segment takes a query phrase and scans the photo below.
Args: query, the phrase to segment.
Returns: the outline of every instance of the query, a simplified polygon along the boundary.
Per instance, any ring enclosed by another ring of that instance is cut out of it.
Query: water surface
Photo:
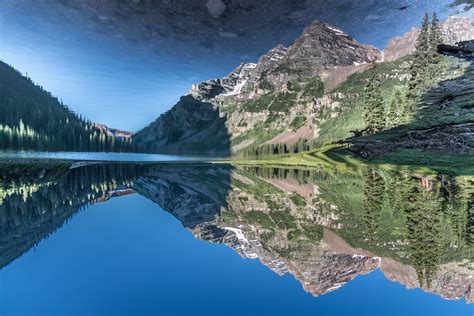
[[[113,162],[111,161],[126,162],[163,162],[201,161],[213,159],[215,160],[216,158],[192,156],[185,156],[156,154],[134,153],[115,153],[93,152],[47,152],[25,151],[16,152],[14,151],[0,151],[0,159],[55,159],[62,160],[85,161],[106,161]]]
[[[216,165],[157,165],[130,163],[102,163],[71,168],[71,163],[49,161],[44,163],[1,163],[0,218],[0,315],[223,315],[293,315],[472,315],[473,286],[472,203],[474,190],[472,177],[426,176],[383,171],[372,169],[344,172],[328,169],[294,169]]]

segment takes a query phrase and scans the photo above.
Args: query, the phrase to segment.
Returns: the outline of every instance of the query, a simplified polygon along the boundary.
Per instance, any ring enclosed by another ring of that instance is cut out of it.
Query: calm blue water
[[[379,271],[357,278],[334,292],[316,298],[304,292],[299,282],[289,275],[280,277],[255,260],[243,259],[228,247],[195,239],[189,231],[184,228],[178,220],[155,204],[137,194],[117,197],[103,203],[96,204],[76,214],[67,224],[17,260],[0,271],[0,316],[33,315],[37,316],[70,315],[301,315],[474,315],[474,308],[463,301],[447,301],[435,295],[425,293],[420,290],[406,290],[403,286],[386,280]]]
[[[6,158],[13,159],[18,158],[25,159],[59,159],[68,160],[91,161],[107,161],[130,162],[167,162],[208,160],[211,158],[196,157],[171,155],[153,154],[129,153],[115,153],[93,152],[34,152],[26,151],[22,152],[4,151],[0,151],[0,158]]]

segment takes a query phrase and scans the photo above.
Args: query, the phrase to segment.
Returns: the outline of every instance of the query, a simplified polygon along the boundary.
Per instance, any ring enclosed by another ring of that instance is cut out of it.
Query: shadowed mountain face
[[[180,100],[171,110],[161,115],[157,121],[143,129],[140,134],[134,136],[134,143],[139,146],[139,151],[154,152],[205,154],[215,156],[230,156],[230,139],[225,124],[225,116],[221,116],[218,110],[210,103],[196,99],[191,96],[184,96]]]
[[[77,212],[95,203],[105,202],[111,198],[126,194],[137,193],[152,201],[174,216],[198,239],[227,245],[244,258],[256,259],[279,275],[289,273],[300,281],[305,291],[317,296],[336,290],[356,277],[380,269],[388,280],[401,283],[408,288],[420,288],[448,299],[464,299],[468,302],[473,302],[474,244],[474,179],[470,176],[426,176],[376,170],[372,168],[342,171],[321,169],[308,170],[260,167],[231,167],[224,165],[166,165],[96,164],[83,166],[60,163],[51,163],[32,165],[7,163],[2,165],[2,183],[0,201],[0,234],[1,266],[6,266],[56,230]]]

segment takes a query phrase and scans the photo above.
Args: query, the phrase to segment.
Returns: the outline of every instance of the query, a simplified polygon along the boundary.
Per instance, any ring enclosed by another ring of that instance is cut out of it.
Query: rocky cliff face
[[[280,65],[287,54],[288,48],[282,45],[278,45],[273,48],[266,54],[260,57],[252,74],[252,78],[249,82],[249,87],[245,90],[250,93],[258,88],[258,84],[261,80],[265,79],[267,74],[272,72]],[[265,86],[261,88],[265,90]]]
[[[235,97],[242,98],[254,97],[255,93],[258,93],[259,83],[266,78],[267,74],[273,71],[279,65],[286,54],[288,49],[282,45],[277,45],[266,54],[260,57],[257,63],[243,63],[225,77],[216,79],[208,80],[192,86],[189,95],[198,100],[211,102],[218,104]]]
[[[443,43],[449,45],[454,45],[459,42],[466,41],[474,39],[474,17],[466,17],[454,16],[449,18],[441,24],[441,29],[443,37]],[[400,58],[408,55],[414,52],[417,36],[418,38],[419,29],[413,28],[401,37],[396,37],[389,41],[383,52],[383,60],[387,62],[394,61]]]
[[[410,31],[401,36],[396,37],[392,39],[388,42],[386,47],[383,51],[383,61],[388,62],[394,61],[399,59],[412,53],[415,51],[415,45],[419,32],[418,28],[413,27]]]
[[[280,89],[290,80],[311,78],[321,74],[321,70],[330,69],[336,67],[355,66],[381,61],[381,52],[373,46],[360,44],[349,35],[338,29],[326,23],[320,21],[316,21],[302,31],[302,35],[288,48],[278,44],[266,54],[260,57],[256,64],[249,63],[242,64],[227,76],[221,79],[210,80],[193,86],[190,94],[197,97],[203,96],[207,101],[218,96],[222,97],[239,95],[251,98],[268,90],[267,83],[271,84],[273,89]]]
[[[239,95],[248,81],[253,79],[258,78],[258,72],[254,69],[258,66],[253,63],[243,63],[228,75],[222,78],[205,81],[195,85],[193,85],[189,95],[198,100],[210,101],[218,96],[224,96]]]

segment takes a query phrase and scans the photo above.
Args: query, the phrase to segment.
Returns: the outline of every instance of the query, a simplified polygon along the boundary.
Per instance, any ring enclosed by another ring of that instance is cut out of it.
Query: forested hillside
[[[93,204],[101,202],[111,197],[126,192],[136,178],[149,167],[142,165],[104,164],[95,164],[72,168],[70,162],[39,162],[34,163],[8,162],[0,163],[0,213],[2,217],[0,228],[2,232],[0,239],[0,270],[4,267],[46,238],[70,219],[79,211],[83,210]]]
[[[369,158],[397,149],[430,149],[466,152],[472,149],[473,141],[472,132],[474,125],[473,99],[474,95],[474,75],[472,61],[472,49],[473,41],[460,42],[456,46],[442,45],[438,22],[435,15],[431,20],[426,15],[418,38],[414,54],[408,59],[402,75],[397,76],[402,79],[395,85],[387,85],[388,80],[383,76],[394,72],[385,73],[376,67],[372,72],[360,75],[349,81],[353,88],[364,89],[362,111],[364,124],[362,129],[355,132],[357,137],[350,140],[355,145],[354,149],[364,156]]]
[[[132,147],[129,139],[110,136],[105,132],[95,127],[92,122],[86,120],[77,115],[50,93],[34,83],[30,78],[24,76],[6,63],[0,61],[0,149],[7,150],[37,150],[60,151],[130,151]]]

